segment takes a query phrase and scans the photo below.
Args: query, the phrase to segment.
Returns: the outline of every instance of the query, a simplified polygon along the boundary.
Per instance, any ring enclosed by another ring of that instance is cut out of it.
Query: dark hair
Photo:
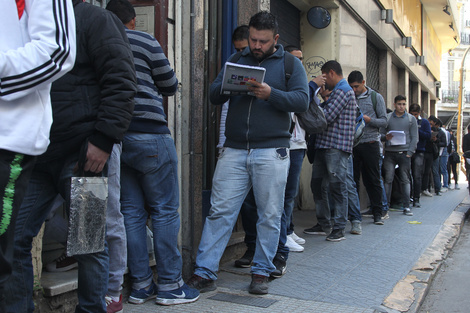
[[[106,9],[112,12],[120,19],[123,24],[125,24],[129,23],[132,19],[136,17],[136,15],[135,10],[131,3],[127,0],[112,0],[107,4]]]
[[[438,118],[437,117],[436,125],[440,127],[442,127],[443,126],[442,121]]]
[[[355,70],[350,73],[348,77],[348,82],[349,84],[357,82],[358,83],[362,83],[364,80],[363,74],[359,71]]]
[[[274,35],[278,34],[278,23],[276,17],[271,13],[267,11],[260,11],[251,17],[249,23],[249,27],[253,27],[257,30],[272,30],[274,34]]]
[[[321,72],[323,73],[327,73],[331,70],[333,70],[336,74],[341,75],[343,75],[342,69],[340,64],[337,61],[331,60],[323,64],[323,65],[321,68]]]
[[[398,103],[396,102],[404,100],[406,101],[406,97],[402,95],[397,95],[394,99],[394,103]]]
[[[301,49],[296,46],[292,45],[288,45],[284,47],[284,49],[285,51],[290,53],[290,52],[298,50],[299,51],[301,51]]]
[[[428,118],[429,121],[434,121],[432,122],[437,123],[437,119],[438,120],[436,116],[432,115],[431,114]]]
[[[420,105],[416,103],[414,103],[410,105],[409,108],[409,112],[415,112],[420,113],[421,111]]]
[[[248,26],[246,25],[240,25],[233,31],[232,38],[232,42],[246,40],[248,40],[249,35]]]

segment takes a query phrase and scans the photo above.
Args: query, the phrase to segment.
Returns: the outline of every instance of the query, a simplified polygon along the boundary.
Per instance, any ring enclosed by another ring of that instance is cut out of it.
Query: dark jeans
[[[351,153],[336,149],[318,149],[315,154],[314,162],[312,168],[312,172],[311,187],[313,194],[316,207],[316,214],[318,222],[324,229],[331,227],[330,223],[331,213],[333,211],[333,225],[332,230],[343,230],[346,225],[348,210],[348,192],[347,185],[348,159]]]
[[[453,174],[453,176],[455,184],[458,184],[458,174],[457,167],[458,163],[456,163],[450,162],[450,158],[449,156],[448,166],[447,164],[448,170],[448,183],[451,184],[451,174]]]
[[[37,163],[34,167],[23,201],[19,210],[15,228],[15,235],[13,269],[11,277],[5,285],[7,312],[34,312],[33,293],[33,271],[31,251],[33,238],[37,235],[43,223],[49,214],[52,202],[60,192],[69,207],[70,197],[70,177],[74,176],[72,170],[77,161],[78,157],[73,155],[52,162],[44,163]],[[106,295],[108,284],[108,273],[109,261],[107,248],[101,252],[74,256],[78,262],[78,287],[77,291],[79,302],[75,312],[106,312],[106,305],[104,299]]]
[[[362,172],[363,182],[369,197],[373,214],[382,216],[382,197],[383,191],[381,181],[381,177],[380,162],[381,156],[379,142],[377,141],[372,143],[362,143],[356,146],[353,151],[354,171],[354,179],[356,183],[358,195],[360,192],[359,190],[360,186],[360,177]]]
[[[433,153],[425,152],[424,155],[424,164],[423,175],[422,180],[421,191],[428,190],[430,186],[429,185],[430,176],[433,165],[434,160]]]
[[[14,246],[14,231],[18,212],[26,190],[27,186],[36,158],[32,156],[29,156],[0,149],[0,195],[1,199],[0,206],[0,312],[5,312],[4,303],[4,284],[10,276],[12,271],[13,254]]]
[[[412,167],[413,187],[412,195],[414,200],[419,200],[422,189],[422,181],[424,170],[424,153],[422,152],[417,152],[412,156],[412,160],[411,167]]]

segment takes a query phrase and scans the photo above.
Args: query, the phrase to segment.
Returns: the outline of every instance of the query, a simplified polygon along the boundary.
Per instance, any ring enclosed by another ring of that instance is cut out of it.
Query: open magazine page
[[[224,70],[223,80],[222,81],[221,94],[226,95],[238,95],[243,94],[254,95],[248,90],[248,86],[247,82],[250,80],[253,80],[263,84],[266,69],[262,67],[258,67],[239,64],[236,63],[226,62]]]

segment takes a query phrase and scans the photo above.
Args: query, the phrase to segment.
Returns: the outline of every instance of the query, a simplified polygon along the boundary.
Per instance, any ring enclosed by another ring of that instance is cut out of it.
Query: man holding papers
[[[418,140],[418,129],[416,119],[410,114],[406,112],[406,97],[399,95],[394,98],[395,111],[388,114],[387,117],[388,124],[382,136],[386,139],[385,148],[385,155],[383,164],[385,172],[384,176],[386,194],[389,204],[390,202],[392,184],[395,172],[395,168],[398,164],[398,174],[402,185],[403,213],[410,216],[414,214],[410,211],[410,178],[411,158],[416,151]]]
[[[271,273],[276,269],[272,261],[276,253],[279,239],[281,218],[284,207],[284,194],[290,161],[289,150],[291,119],[289,112],[305,112],[308,107],[308,90],[306,73],[300,61],[294,57],[293,71],[289,81],[285,80],[284,61],[285,55],[283,47],[276,44],[279,37],[276,18],[270,12],[262,11],[251,17],[249,25],[249,47],[244,49],[237,63],[247,65],[264,67],[266,71],[264,82],[248,80],[250,95],[225,96],[221,94],[223,70],[210,87],[210,99],[213,104],[220,105],[230,100],[225,129],[226,141],[220,153],[213,179],[210,213],[205,222],[196,260],[195,273],[187,284],[203,292],[214,290],[220,259],[229,240],[241,206],[252,186],[258,212],[256,248],[251,269],[252,279],[249,289],[249,293],[260,294],[268,293],[267,281]]]

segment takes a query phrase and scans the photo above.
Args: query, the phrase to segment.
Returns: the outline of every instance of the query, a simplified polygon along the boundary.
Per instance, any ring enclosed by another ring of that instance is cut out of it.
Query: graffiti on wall
[[[323,57],[319,56],[312,56],[307,59],[304,63],[306,70],[308,78],[313,78],[321,74],[321,68],[326,62],[326,61]]]

